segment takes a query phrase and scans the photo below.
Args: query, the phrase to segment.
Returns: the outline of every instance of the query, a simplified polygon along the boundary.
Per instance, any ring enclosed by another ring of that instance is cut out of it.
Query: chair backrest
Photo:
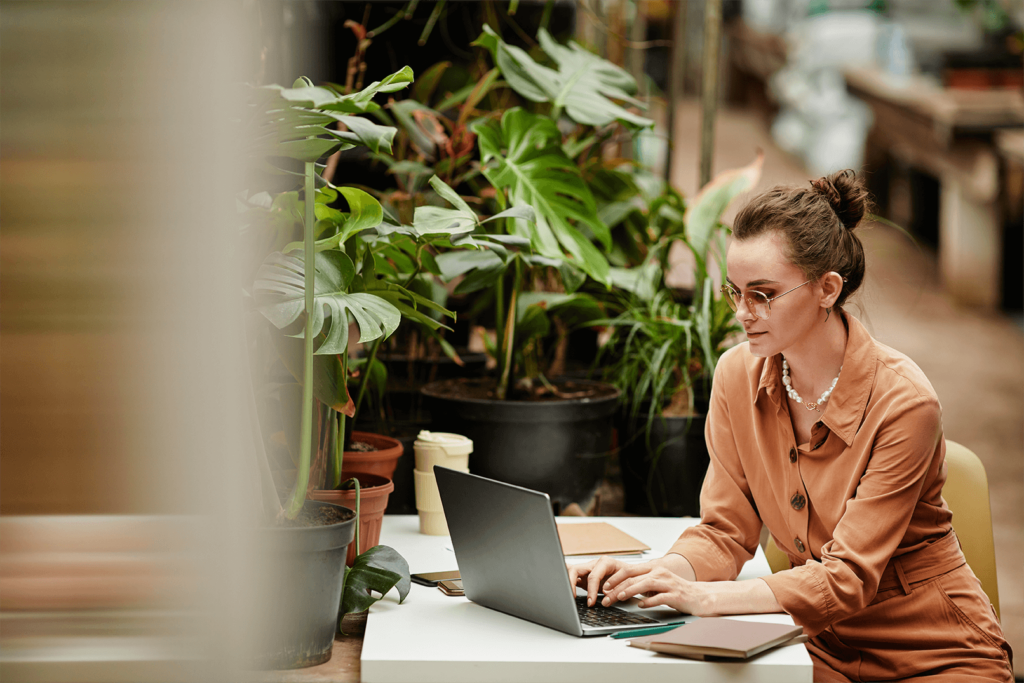
[[[957,533],[964,556],[983,588],[998,615],[1000,611],[988,480],[984,467],[977,455],[962,445],[946,439],[947,478],[943,488],[942,495],[953,514],[953,526]]]
[[[953,523],[965,557],[998,615],[1000,610],[988,484],[985,469],[977,455],[962,445],[946,439],[946,454],[947,476],[942,495],[953,514]],[[770,534],[764,550],[773,573],[790,568],[790,562],[786,553],[779,549]]]

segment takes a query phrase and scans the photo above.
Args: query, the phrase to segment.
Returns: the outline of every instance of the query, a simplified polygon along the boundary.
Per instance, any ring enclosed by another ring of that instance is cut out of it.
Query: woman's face
[[[785,258],[782,247],[782,238],[773,232],[745,240],[732,240],[727,253],[727,273],[729,285],[744,295],[735,316],[746,332],[751,354],[758,357],[769,357],[809,341],[821,327],[821,289],[816,281],[796,288],[807,280],[802,271]],[[770,303],[770,317],[766,320],[755,317],[745,302],[746,294],[752,290],[760,291],[770,299],[784,293],[790,292]]]

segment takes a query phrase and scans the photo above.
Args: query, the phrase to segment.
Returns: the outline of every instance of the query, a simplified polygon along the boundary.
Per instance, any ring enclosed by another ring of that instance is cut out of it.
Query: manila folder
[[[638,554],[651,549],[647,545],[610,524],[603,522],[558,524],[557,529],[564,556],[626,554]]]
[[[743,621],[733,619],[708,617],[700,619],[663,633],[629,640],[629,646],[680,656],[701,659],[708,656],[744,659],[786,642],[802,634],[803,629],[799,626],[772,623]]]

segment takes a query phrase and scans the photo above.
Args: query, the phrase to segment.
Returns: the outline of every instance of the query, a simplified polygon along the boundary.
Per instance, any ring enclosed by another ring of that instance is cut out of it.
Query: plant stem
[[[356,516],[355,539],[357,553],[357,557],[361,553],[360,545],[361,541],[360,536],[360,512],[361,492],[359,480],[354,478],[351,480],[355,483],[356,497]]]
[[[331,427],[334,449],[332,456],[332,476],[330,490],[336,490],[341,480],[341,468],[343,457],[343,450],[344,432],[339,420],[344,418],[344,413],[338,413],[339,419],[331,419]]]
[[[371,39],[378,36],[388,29],[395,25],[399,21],[407,17],[406,13],[409,11],[410,6],[411,2],[401,9],[390,19],[380,26],[368,32],[366,38]]]
[[[495,328],[496,336],[495,340],[497,353],[496,352],[497,367],[500,378],[504,373],[503,361],[504,361],[504,292],[504,273],[497,278],[495,285]]]
[[[309,478],[312,419],[313,389],[313,311],[315,276],[314,211],[315,193],[315,171],[313,162],[305,162],[304,229],[304,289],[305,309],[303,399],[301,417],[300,446],[299,463],[295,485],[286,509],[286,516],[290,519],[295,519],[304,505]]]
[[[513,354],[515,330],[515,325],[517,314],[517,296],[522,284],[522,268],[521,261],[517,258],[515,262],[515,276],[513,289],[509,305],[505,334],[502,344],[503,357],[504,361],[497,391],[497,397],[502,401],[507,397],[513,361]]]
[[[368,359],[363,369],[363,375],[360,380],[360,384],[355,401],[355,412],[357,416],[369,382],[370,372],[383,339],[383,335],[373,341]]]
[[[554,7],[554,0],[548,0],[545,4],[539,26],[547,31]]]
[[[343,464],[343,456],[347,442],[346,422],[347,418],[346,413],[338,412],[338,427],[339,431],[336,458],[336,468],[332,480],[335,490],[341,483],[342,472]],[[340,356],[341,371],[340,375],[342,386],[347,395],[347,384],[348,358],[347,351]]]
[[[428,19],[423,31],[419,39],[418,44],[421,46],[426,43],[433,28],[440,16],[446,3],[446,0],[439,0],[434,7],[432,12]]]

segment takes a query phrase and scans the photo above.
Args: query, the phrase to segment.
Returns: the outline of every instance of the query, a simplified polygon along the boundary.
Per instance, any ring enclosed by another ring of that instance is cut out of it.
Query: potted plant
[[[578,503],[587,506],[603,476],[611,446],[612,416],[618,403],[618,391],[610,385],[576,380],[559,381],[554,375],[561,331],[606,316],[596,298],[581,289],[588,280],[599,290],[612,284],[606,252],[612,246],[609,230],[598,214],[596,202],[581,169],[601,158],[601,145],[615,136],[629,135],[654,123],[628,108],[642,106],[633,96],[637,87],[629,73],[571,43],[563,47],[541,28],[537,40],[553,67],[542,65],[521,49],[507,44],[489,25],[474,44],[487,50],[496,66],[480,82],[499,77],[520,97],[524,106],[498,106],[467,125],[476,137],[479,171],[490,187],[469,187],[474,196],[500,209],[514,202],[534,207],[536,218],[532,223],[513,217],[459,240],[499,239],[502,248],[441,254],[436,258],[446,280],[456,284],[455,294],[474,294],[492,317],[495,334],[491,349],[497,365],[497,378],[485,380],[450,380],[427,385],[422,391],[430,400],[436,430],[461,433],[475,440],[469,468],[476,473],[548,492],[556,504]]]
[[[260,466],[264,507],[276,523],[260,531],[267,571],[257,615],[263,625],[253,649],[255,663],[262,668],[298,668],[328,661],[339,612],[359,605],[359,586],[382,586],[379,569],[384,566],[399,586],[402,600],[407,590],[408,566],[391,552],[378,550],[346,571],[344,557],[355,530],[355,513],[341,507],[306,499],[316,485],[310,471],[319,469],[311,458],[314,417],[313,397],[315,392],[325,406],[340,413],[351,412],[353,402],[348,395],[346,377],[348,314],[355,318],[364,341],[387,335],[399,323],[399,306],[410,308],[406,315],[417,315],[418,298],[405,290],[370,278],[374,259],[365,260],[359,272],[344,248],[351,236],[380,222],[372,197],[353,188],[317,188],[316,161],[341,146],[361,144],[377,149],[389,146],[394,131],[356,116],[375,107],[372,94],[397,90],[413,79],[411,70],[405,69],[352,95],[317,87],[302,78],[290,89],[273,86],[252,89],[246,113],[250,159],[270,171],[269,156],[302,162],[303,192],[242,194],[242,210],[251,222],[244,231],[247,245],[287,243],[295,226],[302,229],[302,239],[268,255],[259,267],[252,295],[261,313],[276,326],[302,339],[301,355],[288,337],[266,333],[271,343],[257,344],[257,350],[274,349],[281,364],[301,378],[301,384],[288,387],[301,391],[301,414],[298,420],[285,422],[299,432],[294,482],[286,504],[282,506],[270,477],[261,437],[254,439]],[[333,514],[335,523],[308,527],[298,523],[304,515],[314,519]],[[327,206],[341,192],[351,209],[343,215]],[[324,335],[324,306],[331,308],[331,324]],[[314,362],[314,342],[319,339],[320,362]],[[254,400],[249,416],[260,422]],[[326,127],[340,121],[344,131]],[[358,274],[361,291],[352,287]]]
[[[616,285],[606,307],[617,315],[601,322],[611,333],[597,360],[604,377],[621,389],[623,401],[619,435],[619,458],[627,511],[647,515],[699,516],[699,494],[709,461],[703,434],[711,382],[717,360],[738,330],[731,309],[716,289],[724,279],[725,228],[719,223],[722,213],[736,196],[752,188],[759,178],[762,159],[760,155],[750,166],[716,176],[687,206],[679,194],[658,178],[636,178],[637,192],[626,192],[628,206],[611,211],[620,218],[615,225],[630,236],[627,242],[637,247],[627,268],[612,268],[612,278]],[[668,254],[673,244],[684,245],[694,270],[685,291],[670,287],[665,279],[670,269]],[[628,186],[632,183],[629,174],[618,179]]]

